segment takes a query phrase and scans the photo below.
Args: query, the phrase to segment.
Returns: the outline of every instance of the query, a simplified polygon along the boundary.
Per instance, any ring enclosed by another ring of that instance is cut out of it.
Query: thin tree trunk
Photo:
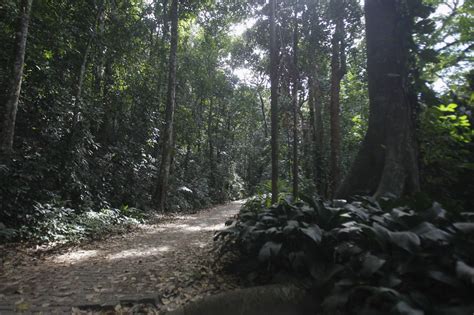
[[[315,121],[316,129],[316,151],[315,157],[316,169],[318,174],[317,179],[317,188],[320,195],[324,195],[323,193],[325,190],[325,183],[323,169],[323,149],[325,133],[325,129],[323,123],[323,117],[322,92],[320,87],[319,82],[314,82],[317,84],[313,87],[315,88],[313,96],[314,98]]]
[[[13,63],[11,81],[9,89],[9,94],[5,106],[5,110],[0,140],[0,153],[9,156],[13,151],[13,146],[15,127],[22,82],[26,47],[31,10],[33,0],[22,0],[20,3],[20,11],[18,21],[18,27],[16,32],[14,64]]]
[[[78,78],[74,93],[74,99],[72,105],[73,116],[71,126],[71,131],[66,140],[66,151],[69,152],[74,142],[77,132],[77,126],[80,120],[82,100],[83,88],[84,82],[86,75],[87,71],[87,67],[92,47],[95,39],[97,35],[96,30],[100,25],[102,16],[104,12],[105,1],[102,1],[97,7],[97,15],[93,26],[91,27],[92,31],[90,35],[83,54]]]
[[[267,140],[268,136],[268,127],[267,120],[265,112],[264,100],[262,96],[260,91],[256,92],[258,93],[261,105],[261,109],[264,123],[264,127],[265,137]]]
[[[292,179],[293,177],[292,173],[293,171],[293,165],[292,161],[293,157],[292,146],[292,131],[289,125],[288,128],[283,128],[286,130],[287,152],[287,162],[288,160],[287,167],[287,176],[288,180]]]
[[[270,70],[271,92],[271,146],[272,168],[272,173],[271,177],[272,185],[272,203],[276,203],[278,199],[279,160],[278,129],[279,108],[278,110],[278,87],[279,83],[278,72],[279,54],[277,45],[276,30],[276,0],[270,0],[270,18],[269,16],[270,24]]]
[[[301,122],[302,138],[302,149],[301,149],[303,156],[308,158],[302,159],[302,166],[304,178],[313,178],[312,160],[308,157],[312,157],[312,153],[313,145],[314,140],[312,130],[312,123],[314,115],[314,111],[310,108],[310,117],[306,120],[301,110],[299,112],[299,118]]]
[[[340,114],[340,95],[341,81],[346,71],[345,66],[344,39],[344,22],[342,14],[339,12],[336,21],[336,28],[333,36],[332,47],[331,74],[331,89],[330,112],[331,149],[331,159],[330,169],[331,179],[330,194],[333,196],[336,192],[341,180],[340,158],[341,150],[341,137]],[[337,4],[342,4],[338,0]],[[342,8],[340,5],[337,9]]]
[[[176,81],[177,59],[178,37],[178,12],[179,0],[172,0],[171,11],[171,40],[169,60],[169,70],[168,87],[166,107],[165,127],[163,135],[162,150],[162,155],[158,182],[154,198],[157,203],[157,210],[163,212],[165,209],[165,205],[168,188],[169,177],[173,147],[173,135],[174,119],[176,100]]]
[[[162,13],[163,23],[162,27],[163,39],[166,41],[168,39],[169,35],[169,26],[168,9],[169,1],[167,0],[162,0],[163,11]]]
[[[208,146],[209,152],[208,150],[209,156],[208,155],[209,163],[209,171],[208,169],[209,186],[211,192],[214,192],[215,186],[215,170],[214,147],[214,142],[212,137],[212,133],[213,109],[214,111],[213,101],[212,97],[211,97],[209,105],[208,124]]]
[[[312,148],[313,178],[317,193],[323,196],[323,161],[322,156],[324,133],[324,129],[322,116],[321,93],[318,81],[314,78],[310,77],[308,82],[309,88],[309,94],[308,99],[310,110],[310,120],[312,139]]]
[[[296,1],[295,6],[294,28],[293,41],[293,73],[292,96],[293,124],[293,165],[293,196],[295,199],[298,195],[298,156],[298,113],[299,109],[298,98],[299,73],[298,68],[298,30],[297,9],[298,1]]]
[[[72,131],[74,131],[77,124],[79,120],[80,113],[82,101],[82,92],[84,80],[87,68],[87,64],[88,62],[91,49],[93,40],[93,34],[89,40],[83,55],[83,59],[81,64],[79,76],[74,95],[74,99],[72,107],[73,107],[73,112]]]
[[[318,174],[316,166],[317,166],[316,157],[317,146],[316,145],[316,129],[315,108],[314,87],[313,78],[310,76],[308,79],[308,104],[310,116],[309,119],[309,125],[311,137],[312,159],[311,174],[308,175],[312,178],[315,185],[317,188],[317,180]]]
[[[416,104],[409,99],[408,74],[408,44],[411,36],[413,20],[397,0],[380,1],[376,0],[366,0],[365,5],[370,113],[368,131],[350,172],[338,192],[338,196],[344,198],[359,194],[371,194],[376,197],[387,196],[397,197],[419,191],[419,181],[418,152],[416,140],[415,125],[416,113],[415,108]]]
[[[96,46],[97,46],[97,55],[95,59],[95,71],[94,75],[95,83],[95,91],[97,95],[101,95],[102,89],[101,90],[103,80],[104,62],[105,57],[104,54],[104,44],[102,43],[102,39],[104,36],[105,28],[106,24],[105,13],[106,0],[104,0],[99,8],[97,22],[97,27],[96,36],[98,39]]]
[[[105,59],[106,57],[104,52],[105,48],[103,41],[106,24],[105,11],[106,4],[106,0],[103,0],[102,8],[99,12],[97,24],[97,30],[96,35],[97,39],[96,44],[96,54],[94,62],[94,92],[98,101],[96,102],[97,106],[101,106],[104,99],[104,79]],[[99,120],[95,122],[93,122],[93,126],[92,130],[94,130],[96,135],[100,135],[102,124]],[[150,58],[151,54],[152,50],[150,50]]]

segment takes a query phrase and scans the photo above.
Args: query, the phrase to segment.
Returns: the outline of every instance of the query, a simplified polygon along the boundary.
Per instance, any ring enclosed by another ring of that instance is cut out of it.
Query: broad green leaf
[[[419,250],[421,242],[420,239],[415,233],[411,232],[389,232],[390,241],[395,245],[411,253],[413,253]]]
[[[417,234],[419,236],[424,240],[428,240],[434,242],[448,242],[452,237],[452,235],[436,227],[432,224],[428,222],[423,222],[411,231]]]
[[[407,315],[423,315],[425,314],[424,311],[417,309],[410,305],[404,301],[401,301],[397,303],[393,309],[392,314]]]
[[[378,257],[369,253],[367,253],[364,258],[362,264],[362,268],[360,272],[360,274],[364,277],[369,277],[373,275],[375,273],[385,264],[386,260]]]
[[[310,238],[315,242],[319,244],[321,242],[322,238],[322,232],[318,225],[313,225],[307,228],[303,228],[301,229],[302,233],[309,237]]]
[[[284,233],[290,233],[294,231],[295,229],[299,228],[299,224],[298,221],[294,220],[289,220],[283,230]]]
[[[466,234],[474,234],[474,223],[472,222],[458,222],[453,224],[456,228]]]
[[[282,247],[282,245],[283,244],[270,241],[264,244],[260,250],[258,255],[258,259],[262,262],[268,261],[271,257],[278,255]]]
[[[456,288],[460,286],[460,285],[459,281],[455,278],[442,271],[438,270],[429,270],[428,269],[427,274],[430,278],[435,280],[446,285],[448,285],[454,288]]]
[[[452,103],[448,105],[447,106],[443,105],[438,106],[437,108],[442,112],[455,112],[455,111],[458,106],[457,104]]]
[[[474,267],[472,267],[461,261],[457,261],[456,266],[456,273],[459,278],[468,282],[472,284],[474,284]]]

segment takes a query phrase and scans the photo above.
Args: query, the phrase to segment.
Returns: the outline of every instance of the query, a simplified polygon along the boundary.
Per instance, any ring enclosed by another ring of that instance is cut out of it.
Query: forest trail
[[[216,274],[212,269],[212,239],[214,232],[224,228],[224,222],[237,213],[243,202],[235,202],[202,211],[194,215],[176,216],[173,220],[163,223],[142,226],[136,231],[89,244],[58,254],[51,255],[37,260],[31,257],[4,260],[0,273],[0,314],[30,313],[57,314],[90,314],[82,310],[117,308],[119,304],[125,306],[132,305],[136,308],[143,307],[153,315],[160,310],[173,309],[180,305],[215,293],[233,289],[238,286],[236,279],[229,275]]]

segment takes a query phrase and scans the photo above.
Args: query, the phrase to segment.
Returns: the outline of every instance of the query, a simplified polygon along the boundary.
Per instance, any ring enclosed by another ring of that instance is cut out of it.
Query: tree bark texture
[[[323,157],[322,159],[324,133],[321,94],[318,80],[312,78],[309,82],[309,103],[310,109],[313,149],[312,156],[313,154],[313,179],[318,194],[323,196]]]
[[[215,148],[213,136],[213,114],[214,106],[212,96],[209,102],[208,124],[207,128],[208,136],[208,146],[209,150],[208,154],[209,166],[208,174],[209,186],[211,194],[215,198],[216,178],[216,161],[214,157],[215,156],[214,152]]]
[[[12,72],[9,90],[4,110],[4,114],[0,140],[0,154],[9,155],[13,152],[13,146],[15,127],[22,82],[24,66],[24,62],[31,10],[33,0],[21,0],[15,40],[14,63],[12,68]]]
[[[341,134],[340,117],[341,113],[340,104],[340,95],[341,83],[346,71],[345,61],[344,28],[344,22],[343,13],[337,12],[337,16],[335,20],[336,28],[333,36],[332,45],[331,74],[330,125],[331,138],[330,179],[330,194],[334,196],[341,180],[341,167],[340,163],[341,157]],[[336,10],[341,11],[343,10],[342,1],[338,0],[334,0],[336,3]]]
[[[350,172],[338,192],[338,197],[348,197],[358,194],[370,194],[376,197],[388,196],[397,197],[419,191],[418,152],[416,138],[415,122],[416,118],[415,104],[410,100],[408,90],[408,55],[412,21],[402,2],[397,0],[366,0],[365,4],[370,112],[368,131]]]
[[[178,14],[179,0],[173,0],[171,6],[171,38],[169,60],[169,66],[168,85],[165,118],[165,124],[162,141],[162,154],[157,188],[155,194],[155,200],[157,204],[157,210],[163,212],[165,209],[166,200],[173,149],[173,133],[176,98],[176,81],[177,59],[178,37]]]
[[[293,180],[293,196],[295,199],[298,195],[299,189],[298,168],[299,164],[298,159],[298,114],[299,110],[298,95],[299,78],[298,63],[298,28],[297,11],[298,1],[296,1],[295,8],[294,26],[293,41],[293,71],[292,94],[293,125],[292,127],[293,139],[293,162],[292,166]]]
[[[265,138],[267,139],[268,137],[268,127],[266,115],[265,110],[265,105],[264,100],[262,96],[261,91],[257,91],[260,101],[262,114],[264,125]]]
[[[271,146],[272,168],[272,173],[271,177],[272,185],[272,203],[276,203],[278,199],[279,160],[279,149],[278,136],[279,128],[278,123],[279,119],[278,96],[279,75],[278,74],[278,56],[279,54],[277,45],[276,30],[276,0],[270,0],[270,18],[269,16],[270,24],[270,70],[271,92]]]

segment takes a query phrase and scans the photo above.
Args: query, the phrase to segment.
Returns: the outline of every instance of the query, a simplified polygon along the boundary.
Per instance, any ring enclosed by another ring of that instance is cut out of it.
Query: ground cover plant
[[[377,314],[390,312],[394,314],[466,314],[474,309],[472,294],[474,287],[474,225],[472,213],[449,214],[439,203],[403,206],[389,200],[378,202],[371,198],[361,198],[350,203],[340,200],[326,202],[316,199],[303,199],[294,201],[291,197],[281,198],[278,204],[269,206],[267,196],[261,196],[248,201],[234,220],[228,222],[229,227],[215,236],[220,242],[221,253],[239,253],[241,266],[246,266],[246,272],[255,271],[275,275],[282,271],[299,276],[314,292],[315,298],[321,299],[321,311],[327,314]]]
[[[120,209],[116,209],[108,208],[100,210],[86,209],[80,212],[76,210],[66,207],[49,204],[42,204],[38,203],[33,207],[34,211],[30,214],[26,214],[22,226],[17,228],[8,228],[5,226],[0,226],[0,242],[8,242],[26,240],[31,243],[39,244],[52,243],[60,244],[77,242],[99,238],[114,232],[126,231],[130,228],[144,222],[147,217],[141,210],[124,206]]]

